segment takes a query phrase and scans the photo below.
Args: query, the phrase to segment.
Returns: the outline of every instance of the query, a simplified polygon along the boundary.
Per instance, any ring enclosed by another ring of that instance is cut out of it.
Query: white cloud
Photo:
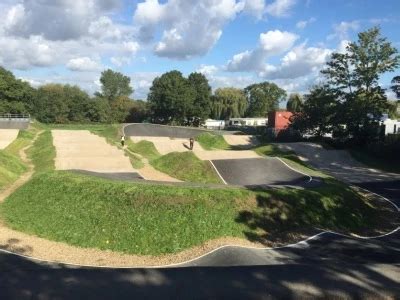
[[[302,20],[296,23],[296,27],[299,29],[303,29],[312,23],[316,21],[316,18],[313,17],[307,20]]]
[[[218,67],[217,67],[214,65],[201,65],[196,71],[196,72],[204,74],[206,76],[212,75],[216,73],[218,71]]]
[[[98,71],[102,69],[102,67],[101,63],[88,57],[77,57],[79,58],[74,58],[69,60],[67,64],[66,63],[67,68],[73,71],[84,72],[91,72]]]
[[[113,9],[118,6],[119,1],[113,0],[104,1],[86,0],[76,0],[72,1],[60,0],[61,1],[47,0],[36,1],[28,0],[23,0],[22,2],[13,6],[9,9],[5,23],[5,28],[8,34],[16,36],[27,37],[34,35],[40,35],[49,40],[65,40],[78,38],[86,34],[91,21],[95,21],[100,15]]]
[[[265,2],[264,0],[246,0],[244,3],[243,8],[243,12],[253,16],[257,19],[261,19],[266,11],[266,7]]]
[[[349,32],[352,31],[357,31],[360,27],[360,22],[356,20],[355,21],[347,22],[343,21],[338,24],[335,24],[333,28],[334,28],[334,33],[328,36],[328,40],[332,39],[337,38],[341,40],[349,39]]]
[[[134,17],[135,23],[139,25],[139,33],[142,41],[151,41],[157,28],[163,28],[163,33],[161,39],[157,42],[154,48],[154,53],[159,56],[175,59],[188,59],[206,54],[215,44],[221,36],[223,27],[239,13],[243,8],[243,3],[232,0],[209,0],[205,1],[189,0],[170,0],[165,3],[160,3],[156,0],[146,0],[145,2],[138,4]]]
[[[270,65],[266,65],[263,71],[259,73],[260,76],[268,79],[292,79],[309,75],[313,73],[318,73],[321,68],[329,58],[332,52],[330,49],[314,47],[306,47],[305,42],[289,51],[282,59],[280,65],[276,66]]]
[[[38,1],[28,0],[22,0],[19,4],[2,2],[0,14],[0,63],[8,68],[21,70],[36,67],[50,67],[56,65],[69,65],[76,69],[71,60],[82,57],[123,57],[125,61],[129,60],[139,51],[140,47],[134,37],[135,31],[134,26],[114,23],[110,17],[106,15],[121,4],[121,0],[79,0],[75,1],[59,0],[42,0]]]
[[[269,14],[275,17],[285,17],[290,15],[292,9],[296,3],[296,0],[275,0],[274,2],[268,5],[267,4],[266,10]]]
[[[261,33],[259,39],[259,44],[257,48],[253,50],[248,50],[238,54],[234,55],[232,59],[228,63],[226,67],[227,71],[259,71],[263,69],[267,57],[280,54],[286,52],[292,47],[294,43],[298,38],[298,36],[292,33],[284,31],[275,30],[273,31],[269,31],[265,33]]]
[[[150,88],[154,79],[162,74],[158,72],[137,72],[130,75],[131,79],[132,85],[134,88],[134,99],[146,99]]]

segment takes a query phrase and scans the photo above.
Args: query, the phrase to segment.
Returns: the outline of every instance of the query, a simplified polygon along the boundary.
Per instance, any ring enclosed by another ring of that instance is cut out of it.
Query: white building
[[[219,120],[207,119],[204,124],[204,128],[205,127],[208,129],[215,129],[220,130],[224,129],[225,125],[225,121],[223,120]]]
[[[398,120],[393,120],[389,118],[386,119],[382,121],[385,126],[385,135],[390,134],[394,134],[396,133],[400,134],[400,121]]]
[[[230,118],[226,123],[227,126],[266,126],[268,121],[268,118],[264,117],[265,118]]]

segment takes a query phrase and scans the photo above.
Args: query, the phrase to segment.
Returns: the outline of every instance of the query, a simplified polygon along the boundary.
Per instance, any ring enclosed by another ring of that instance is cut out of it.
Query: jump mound
[[[52,130],[53,139],[53,143],[56,149],[56,154],[55,165],[57,170],[82,170],[105,173],[110,172],[118,173],[135,172],[128,157],[124,155],[123,151],[107,143],[105,139],[93,134],[86,130]]]

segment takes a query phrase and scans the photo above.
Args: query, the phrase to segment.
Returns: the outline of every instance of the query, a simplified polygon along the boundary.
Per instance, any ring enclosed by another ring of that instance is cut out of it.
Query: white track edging
[[[218,170],[215,166],[213,162],[210,160],[209,161],[218,175],[225,185],[227,185],[227,183],[222,176]]]
[[[295,172],[297,172],[298,173],[306,176],[309,177],[309,181],[307,182],[311,182],[313,179],[314,178],[310,175],[296,169],[290,166],[284,161],[281,158],[277,157],[273,157],[277,159],[287,167]]]

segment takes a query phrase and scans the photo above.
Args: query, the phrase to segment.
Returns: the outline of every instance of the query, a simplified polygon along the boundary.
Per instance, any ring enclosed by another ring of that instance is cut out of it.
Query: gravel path
[[[116,147],[107,143],[105,139],[94,134],[86,130],[52,130],[53,139],[53,143],[56,149],[55,166],[57,170],[70,170],[74,169],[91,171],[96,172],[138,172],[132,166],[130,162],[129,157],[125,156],[124,152]]]
[[[3,149],[4,149],[16,139],[18,135],[19,131],[18,129],[0,129],[0,150]]]

